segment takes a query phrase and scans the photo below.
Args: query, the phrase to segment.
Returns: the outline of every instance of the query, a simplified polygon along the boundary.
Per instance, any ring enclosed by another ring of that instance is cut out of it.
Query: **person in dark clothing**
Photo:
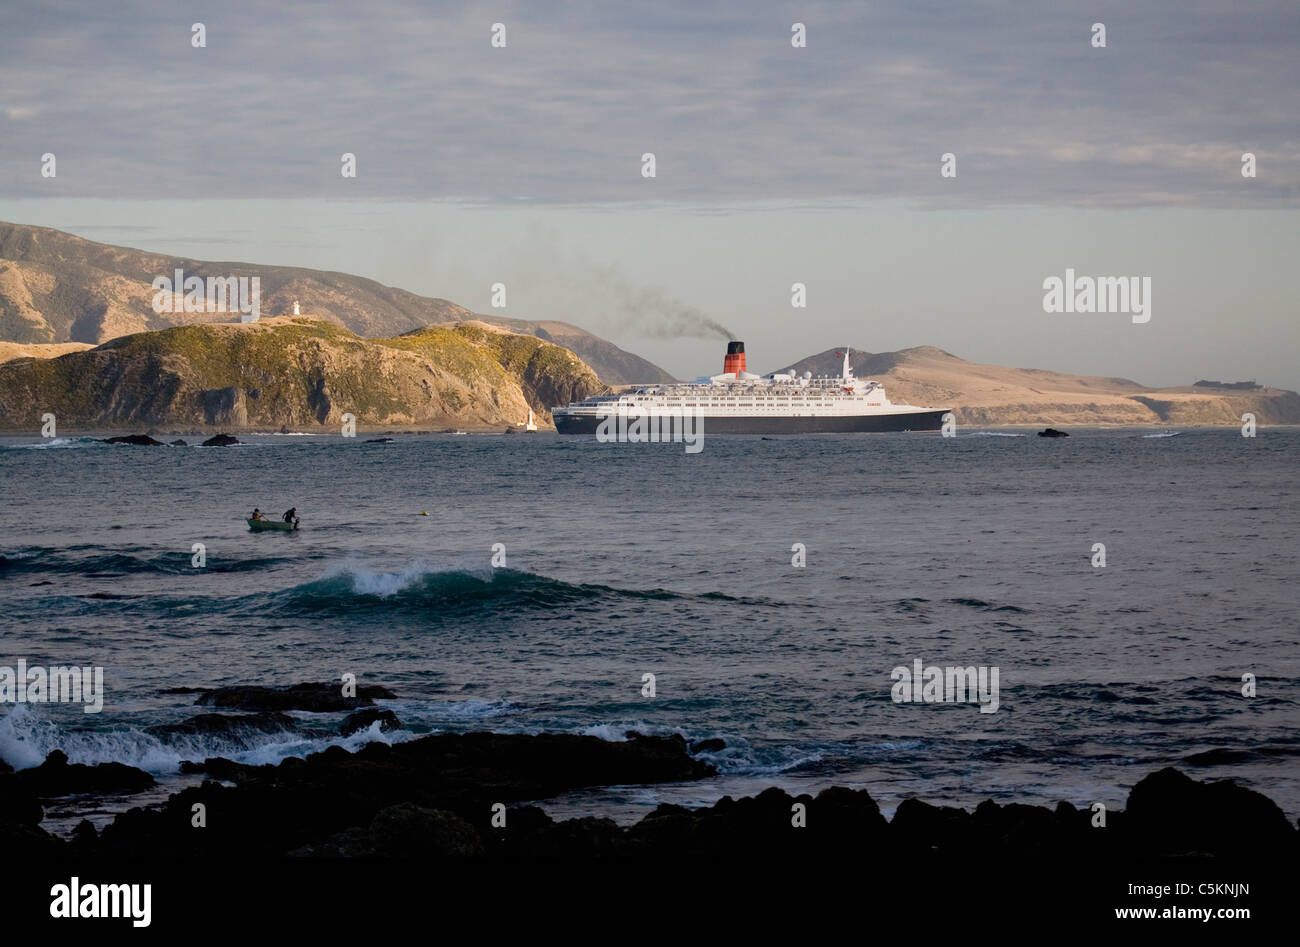
[[[290,523],[294,522],[296,515],[296,508],[291,508],[284,513],[283,520],[286,523]]]

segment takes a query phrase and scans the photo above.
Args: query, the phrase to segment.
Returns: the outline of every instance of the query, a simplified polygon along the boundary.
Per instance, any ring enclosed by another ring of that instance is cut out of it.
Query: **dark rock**
[[[241,443],[236,437],[226,434],[218,434],[203,441],[201,446],[209,447],[218,446],[228,446]]]
[[[388,807],[379,811],[370,824],[369,833],[377,854],[393,856],[461,856],[479,855],[483,853],[483,846],[478,834],[468,822],[452,813],[440,810],[426,809],[407,803]]]
[[[690,746],[690,753],[695,754],[703,752],[717,752],[723,750],[726,746],[725,741],[720,738],[709,738],[694,742]]]
[[[241,767],[226,761],[224,774],[238,783],[233,788],[210,781],[174,794],[162,808],[134,809],[120,816],[100,834],[105,853],[121,855],[279,855],[336,843],[337,834],[371,824],[381,810],[401,804],[450,812],[474,826],[489,819],[492,804],[551,798],[563,792],[593,786],[677,782],[715,775],[715,769],[690,757],[680,741],[650,736],[621,743],[570,734],[436,734],[391,746],[373,741],[354,754],[335,746],[301,760],[289,759],[277,766]],[[193,832],[188,824],[191,806],[199,801],[222,816],[222,831]],[[212,776],[221,772],[223,764],[209,759],[202,768]]]
[[[5,857],[21,862],[33,858],[41,858],[61,855],[66,849],[66,844],[61,840],[32,825],[5,822],[0,819],[0,851],[5,852]]]
[[[905,854],[922,854],[941,849],[954,849],[969,844],[975,835],[971,815],[963,809],[930,805],[916,799],[907,799],[900,803],[889,826],[891,846]]]
[[[1039,437],[1050,437],[1054,438],[1063,437],[1070,437],[1068,433],[1052,428],[1047,428],[1042,431],[1037,433]]]
[[[0,824],[11,824],[37,826],[43,818],[43,809],[35,793],[29,788],[25,786],[11,773],[0,775]]]
[[[173,441],[170,446],[188,446],[188,443],[182,439],[178,439]]]
[[[181,723],[146,727],[146,732],[165,739],[176,736],[213,735],[237,738],[250,734],[264,734],[280,732],[293,732],[299,729],[294,719],[282,713],[264,712],[244,715],[203,714],[192,717]]]
[[[371,705],[374,699],[393,699],[397,696],[382,686],[357,686],[357,697],[343,697],[340,683],[300,683],[287,688],[237,685],[202,691],[196,703],[219,708],[259,711],[278,711],[299,710],[313,712],[337,712]]]
[[[613,820],[606,818],[585,817],[552,824],[524,837],[515,848],[513,854],[551,858],[577,857],[582,858],[615,856],[628,853],[629,845],[625,832]],[[503,832],[514,831],[508,823]]]
[[[364,443],[370,443],[375,444],[392,442],[393,438],[389,437],[380,437],[380,438],[367,439]]]
[[[394,712],[388,709],[366,708],[350,715],[340,726],[339,733],[344,736],[349,736],[359,731],[368,729],[376,720],[380,722],[380,732],[387,732],[402,729],[402,725]]]
[[[149,773],[131,766],[114,762],[94,765],[70,764],[65,753],[55,749],[40,766],[13,774],[12,778],[23,788],[43,798],[86,793],[111,792],[138,792],[153,786],[155,781]]]
[[[1127,833],[1140,850],[1156,854],[1176,854],[1203,852],[1219,855],[1238,855],[1297,851],[1297,836],[1282,810],[1271,800],[1261,794],[1237,785],[1234,781],[1199,782],[1172,768],[1165,768],[1142,779],[1131,789],[1126,808]]]
[[[117,436],[104,439],[103,443],[114,444],[123,444],[141,446],[163,446],[163,443],[147,435],[127,435],[123,436]]]
[[[71,837],[73,842],[81,846],[92,847],[98,840],[98,834],[94,826],[89,820],[83,819],[74,829]]]

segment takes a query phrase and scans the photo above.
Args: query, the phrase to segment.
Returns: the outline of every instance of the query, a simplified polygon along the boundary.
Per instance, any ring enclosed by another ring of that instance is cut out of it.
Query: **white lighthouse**
[[[300,315],[300,308],[298,300],[295,299],[293,306],[293,315]]]

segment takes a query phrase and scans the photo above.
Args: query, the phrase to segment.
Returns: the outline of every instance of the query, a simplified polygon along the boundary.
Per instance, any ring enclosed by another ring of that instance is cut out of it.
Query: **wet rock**
[[[260,711],[278,711],[299,710],[313,712],[337,712],[371,705],[374,699],[393,699],[397,696],[383,686],[357,686],[357,697],[343,697],[341,685],[335,683],[300,683],[287,688],[277,688],[257,686],[231,686],[202,691],[196,703],[221,708]]]
[[[1048,437],[1052,438],[1069,437],[1068,433],[1049,427],[1038,433],[1038,437]]]
[[[266,734],[280,732],[293,732],[298,730],[298,723],[286,714],[274,712],[265,712],[254,714],[237,715],[217,714],[203,714],[192,717],[181,723],[146,727],[146,733],[166,739],[178,736],[212,735],[237,738],[251,734]]]
[[[181,439],[177,439],[170,443],[170,446],[188,446],[188,444],[185,440]]]
[[[114,762],[94,765],[70,764],[65,753],[55,749],[40,766],[13,774],[12,778],[22,788],[43,798],[85,793],[108,792],[138,792],[153,786],[155,781],[149,773],[131,766]]]
[[[394,438],[388,437],[381,437],[367,440],[363,443],[376,444],[392,442]]]
[[[164,446],[162,442],[155,439],[147,435],[127,435],[111,437],[103,440],[104,443],[113,444],[121,444],[141,446]]]
[[[203,441],[201,446],[209,447],[220,446],[227,446],[239,444],[240,442],[236,437],[226,434],[218,434]]]
[[[690,753],[695,754],[703,752],[717,752],[725,749],[726,745],[725,741],[720,738],[709,738],[694,742],[690,746]]]
[[[349,736],[359,731],[368,729],[376,721],[380,721],[380,732],[389,732],[402,729],[402,724],[394,712],[388,709],[368,708],[351,714],[340,726],[339,733],[344,736]]]

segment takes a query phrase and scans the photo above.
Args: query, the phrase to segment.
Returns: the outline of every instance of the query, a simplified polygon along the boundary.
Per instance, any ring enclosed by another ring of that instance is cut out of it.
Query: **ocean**
[[[1252,440],[1233,430],[1080,430],[1055,441],[1015,431],[962,431],[957,438],[910,434],[708,438],[697,455],[676,444],[612,444],[553,435],[397,435],[389,444],[334,436],[246,436],[230,448],[110,446],[85,438],[0,438],[4,501],[0,532],[0,664],[102,666],[105,707],[93,715],[72,704],[0,703],[0,757],[16,768],[36,765],[56,748],[82,764],[118,760],[156,775],[155,800],[201,778],[179,774],[180,762],[218,756],[254,763],[446,730],[565,731],[622,740],[627,730],[725,741],[725,748],[700,751],[720,776],[688,785],[598,788],[542,802],[555,818],[593,814],[631,823],[663,801],[694,806],[775,786],[808,793],[833,785],[869,789],[888,816],[903,798],[970,807],[983,800],[1121,808],[1135,781],[1170,764],[1200,779],[1230,777],[1275,799],[1293,821],[1300,813],[1300,653],[1296,643],[1300,430],[1263,430]],[[146,730],[208,711],[174,688],[337,680],[345,674],[392,689],[403,731],[331,736],[344,715],[294,714],[308,732],[167,737]],[[969,702],[895,702],[892,669],[922,664],[998,669],[998,711]],[[66,800],[48,813],[45,828],[66,832],[84,816],[101,825],[143,797]],[[295,506],[302,524],[298,533],[251,533],[243,520],[255,505],[274,517]],[[1255,675],[1255,696],[1243,696],[1244,674]]]

